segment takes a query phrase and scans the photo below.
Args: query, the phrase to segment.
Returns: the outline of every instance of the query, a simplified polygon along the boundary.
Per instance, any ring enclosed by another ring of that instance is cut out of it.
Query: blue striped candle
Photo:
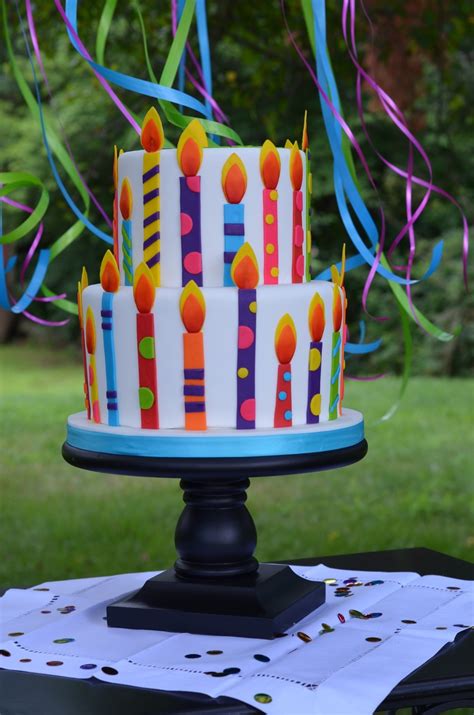
[[[113,321],[113,305],[114,293],[103,292],[102,301],[102,308],[101,312],[105,362],[106,372],[106,389],[108,420],[108,424],[112,426],[119,426],[119,416],[116,374],[116,366],[114,342]]]
[[[231,275],[231,266],[237,252],[244,242],[245,238],[244,215],[244,204],[224,204],[224,286],[233,286],[234,284]]]

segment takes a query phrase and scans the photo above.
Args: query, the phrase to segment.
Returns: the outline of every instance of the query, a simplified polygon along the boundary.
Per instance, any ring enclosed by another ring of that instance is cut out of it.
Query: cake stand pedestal
[[[63,456],[71,465],[92,471],[150,477],[181,478],[185,507],[176,526],[175,543],[179,558],[173,567],[148,580],[140,590],[132,596],[107,606],[107,624],[114,627],[239,636],[272,639],[325,602],[325,584],[306,580],[295,574],[288,565],[259,564],[254,555],[257,538],[254,522],[245,505],[250,477],[265,477],[321,471],[351,464],[363,458],[367,451],[367,444],[364,438],[355,444],[343,448],[310,453],[255,457],[146,457],[133,455],[105,453],[79,448],[68,441],[63,444]]]

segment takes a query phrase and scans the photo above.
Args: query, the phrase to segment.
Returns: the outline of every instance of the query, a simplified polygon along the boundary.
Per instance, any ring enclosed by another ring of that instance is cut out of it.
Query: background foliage
[[[468,110],[474,99],[474,75],[468,71],[473,53],[470,38],[474,22],[471,3],[463,0],[453,4],[446,0],[372,0],[367,4],[373,24],[372,30],[360,12],[358,35],[362,60],[404,110],[432,160],[435,181],[456,196],[471,217],[474,144],[473,117]],[[315,192],[312,229],[315,242],[314,268],[316,272],[339,257],[345,234],[334,199],[330,153],[322,123],[316,89],[289,42],[282,20],[279,2],[223,2],[208,0],[208,15],[213,65],[214,95],[245,143],[258,144],[268,137],[277,143],[300,136],[304,110],[308,108]],[[138,139],[99,86],[82,59],[73,51],[54,3],[40,0],[33,6],[38,34],[55,100],[54,107],[47,106],[48,113],[63,124],[79,168],[104,206],[112,207],[111,161],[114,142],[128,150],[138,148]],[[461,335],[447,344],[436,343],[417,330],[414,370],[425,375],[467,375],[471,369],[474,340],[474,299],[463,290],[460,265],[461,233],[458,213],[449,203],[434,197],[418,226],[418,275],[424,271],[434,242],[445,239],[445,258],[436,276],[413,290],[416,303],[435,322],[449,331],[463,323]],[[2,58],[0,89],[0,153],[2,170],[28,170],[43,178],[53,197],[46,219],[46,243],[51,243],[74,219],[54,184],[41,142],[40,131],[23,102],[6,60]],[[374,159],[359,127],[354,100],[354,73],[345,49],[340,26],[340,1],[328,0],[329,48],[347,119],[368,156],[379,186],[387,217],[389,238],[394,238],[403,224],[404,197],[403,184]],[[369,321],[368,340],[383,335],[384,345],[373,357],[350,360],[350,373],[399,370],[402,364],[401,337],[395,304],[384,282],[377,278],[370,295],[369,311],[391,317],[383,326]],[[133,2],[119,3],[106,50],[106,64],[113,69],[146,78],[142,41]],[[51,267],[47,280],[49,287],[73,296],[82,263],[88,267],[91,281],[95,282],[105,245],[86,231]],[[159,75],[171,41],[169,2],[139,0],[146,20],[152,64]],[[365,105],[371,108],[369,127],[378,149],[394,163],[406,164],[406,146],[367,92]],[[77,321],[73,319],[65,329],[39,329],[20,319],[7,334],[11,337],[35,336],[48,341],[77,341]],[[79,30],[85,44],[94,55],[95,33],[103,4],[90,0],[80,2]],[[357,324],[361,315],[360,298],[365,272],[363,268],[347,276],[352,336],[357,339]],[[7,3],[15,51],[27,78],[31,75],[13,3]],[[298,0],[287,0],[288,18],[299,42],[310,53]],[[141,117],[149,105],[139,96],[121,93],[123,100]],[[374,211],[377,207],[377,198],[362,181],[365,199]],[[39,306],[51,318],[64,317],[52,306]],[[6,210],[6,229],[18,218]],[[166,127],[167,137],[177,139],[172,127]],[[99,215],[93,215],[94,222],[105,228]],[[34,196],[15,197],[34,201]]]

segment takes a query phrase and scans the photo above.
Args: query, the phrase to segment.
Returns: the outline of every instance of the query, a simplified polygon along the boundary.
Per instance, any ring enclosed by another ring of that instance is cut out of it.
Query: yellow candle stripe
[[[143,159],[143,207],[144,211],[143,226],[143,257],[144,261],[150,268],[155,285],[159,286],[161,281],[160,260],[160,175],[159,171],[160,165],[160,152],[145,152]]]

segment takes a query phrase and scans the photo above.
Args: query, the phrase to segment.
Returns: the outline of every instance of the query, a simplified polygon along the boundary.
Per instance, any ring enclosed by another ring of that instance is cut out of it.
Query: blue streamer
[[[114,71],[95,62],[87,58],[82,52],[76,42],[69,28],[67,27],[68,36],[73,46],[80,55],[87,61],[89,65],[105,79],[110,82],[130,91],[143,95],[152,97],[156,99],[163,100],[192,109],[202,115],[206,117],[206,107],[201,102],[184,92],[145,80],[140,79]],[[77,27],[77,0],[66,0],[65,13],[76,34],[78,34]]]

